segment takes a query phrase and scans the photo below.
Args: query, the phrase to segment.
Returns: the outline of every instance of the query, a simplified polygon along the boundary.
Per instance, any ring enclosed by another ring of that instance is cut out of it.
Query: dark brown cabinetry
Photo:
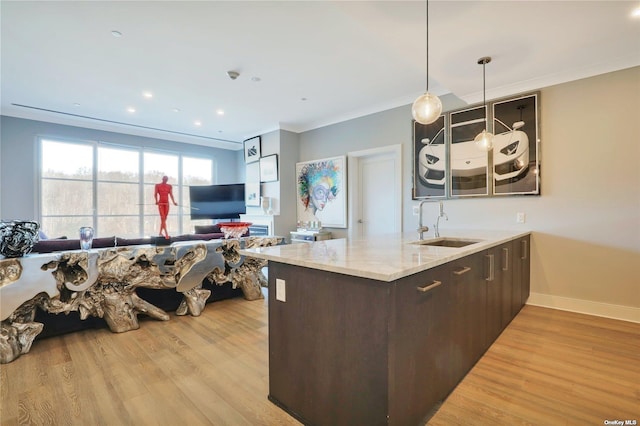
[[[455,304],[453,290],[450,280],[451,270],[450,265],[445,265],[417,274],[398,281],[392,290],[395,295],[396,308],[391,310],[390,327],[394,332],[389,334],[389,423],[403,425],[418,424],[436,403],[441,400],[448,394],[452,382],[450,363],[451,312]]]
[[[526,236],[512,241],[513,250],[514,254],[512,263],[513,267],[512,290],[511,316],[514,317],[521,309],[525,305],[530,293],[530,236]]]
[[[511,311],[512,297],[512,283],[514,266],[513,265],[514,258],[513,243],[510,242],[505,244],[489,249],[484,253],[485,261],[485,269],[484,276],[487,294],[487,310],[486,333],[487,347],[495,340],[512,319]]]
[[[449,366],[449,391],[457,384],[471,368],[484,352],[486,345],[486,329],[485,325],[486,315],[486,285],[483,278],[484,255],[480,254],[475,254],[450,262],[451,270],[450,281],[452,288],[452,308],[448,319],[451,329],[450,333],[451,345],[449,357],[450,361]]]
[[[420,425],[435,405],[446,397],[473,366],[513,317],[514,305],[523,303],[528,288],[528,242],[528,238],[509,242],[392,282],[385,282],[273,262],[269,263],[269,289],[276,289],[275,279],[285,280],[286,302],[276,300],[276,291],[269,291],[269,399],[306,424],[323,425]],[[513,291],[512,285],[518,285],[518,291]]]

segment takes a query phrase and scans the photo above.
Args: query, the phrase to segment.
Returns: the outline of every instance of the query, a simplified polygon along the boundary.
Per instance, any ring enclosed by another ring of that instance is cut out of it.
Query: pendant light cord
[[[429,89],[429,4],[428,0],[426,0],[426,8],[425,6],[426,14],[425,12],[426,19],[425,17],[426,23],[426,93],[428,93]]]
[[[488,126],[487,119],[486,96],[486,64],[490,62],[491,62],[491,57],[487,56],[488,57],[483,57],[479,59],[478,59],[477,63],[482,65],[483,67],[483,102],[484,110],[485,124],[485,128]]]
[[[485,128],[488,127],[487,118],[486,97],[486,76],[485,71],[486,65],[486,61],[483,61],[483,102],[484,106],[485,124]]]

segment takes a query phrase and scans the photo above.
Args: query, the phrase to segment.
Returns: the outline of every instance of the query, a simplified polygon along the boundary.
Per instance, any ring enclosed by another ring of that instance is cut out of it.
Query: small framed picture
[[[260,182],[267,182],[278,181],[278,155],[274,154],[264,157],[260,158]]]
[[[246,206],[260,206],[260,179],[259,162],[254,162],[247,165],[246,168],[245,199]]]
[[[255,138],[248,139],[244,141],[244,151],[245,163],[251,163],[259,160],[261,156],[261,137],[259,136],[253,137]]]

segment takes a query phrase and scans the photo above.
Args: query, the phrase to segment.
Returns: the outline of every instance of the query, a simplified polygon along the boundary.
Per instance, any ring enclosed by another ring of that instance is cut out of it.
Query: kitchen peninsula
[[[379,236],[360,240],[340,239],[304,244],[248,249],[240,253],[269,261],[269,399],[305,424],[362,425],[422,425],[437,406],[457,385],[523,306],[529,294],[529,232],[465,231],[459,234],[417,242],[417,234]]]

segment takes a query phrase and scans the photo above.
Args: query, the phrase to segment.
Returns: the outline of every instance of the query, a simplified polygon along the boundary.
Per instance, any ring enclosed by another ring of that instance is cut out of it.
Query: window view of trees
[[[50,238],[62,237],[77,238],[78,231],[81,226],[93,226],[98,237],[116,236],[125,237],[136,237],[159,234],[160,220],[154,197],[154,186],[166,175],[173,186],[173,194],[178,206],[171,205],[167,224],[170,234],[193,232],[193,224],[190,218],[188,185],[208,185],[213,183],[213,160],[209,158],[188,157],[177,153],[161,153],[100,143],[55,141],[42,139],[40,144],[41,156],[40,201],[41,229]]]

